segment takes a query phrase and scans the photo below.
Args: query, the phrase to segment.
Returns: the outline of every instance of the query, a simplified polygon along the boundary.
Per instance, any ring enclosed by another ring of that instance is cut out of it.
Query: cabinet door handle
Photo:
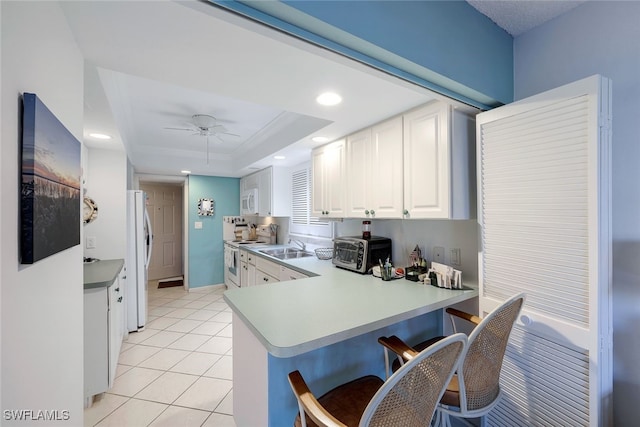
[[[120,303],[122,302],[123,298],[124,297],[120,296],[117,301]]]
[[[117,292],[121,291],[120,290],[119,286],[118,288],[115,288],[116,293]]]
[[[125,279],[128,277],[125,275],[121,278]]]
[[[373,210],[369,211],[371,212],[371,215],[375,215],[375,211]]]
[[[404,215],[409,215],[409,212],[406,208],[403,212]]]
[[[365,210],[364,214],[365,212],[365,215],[369,215],[370,213],[370,211],[369,210]]]
[[[263,279],[264,281],[268,281],[270,280],[266,277],[264,277]]]

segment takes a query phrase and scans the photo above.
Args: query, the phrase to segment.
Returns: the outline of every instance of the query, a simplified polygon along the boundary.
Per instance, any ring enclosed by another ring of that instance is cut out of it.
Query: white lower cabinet
[[[247,250],[240,249],[240,258],[241,262],[240,271],[241,278],[240,279],[241,287],[253,286],[256,284],[255,277],[256,279],[255,270],[255,261],[256,255]]]
[[[286,281],[300,279],[310,277],[305,274],[295,270],[289,268],[284,266],[280,266],[280,281]]]
[[[261,257],[257,257],[256,262],[256,266],[255,279],[256,285],[279,282],[278,278],[280,274],[280,265],[276,263]]]
[[[125,278],[122,271],[110,286],[84,290],[84,397],[88,398],[106,391],[113,386],[120,351],[125,332],[124,309],[124,282]]]

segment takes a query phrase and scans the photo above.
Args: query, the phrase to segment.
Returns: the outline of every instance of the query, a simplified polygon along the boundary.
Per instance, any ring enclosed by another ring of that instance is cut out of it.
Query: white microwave
[[[243,191],[241,198],[241,215],[258,215],[258,189],[251,189]]]

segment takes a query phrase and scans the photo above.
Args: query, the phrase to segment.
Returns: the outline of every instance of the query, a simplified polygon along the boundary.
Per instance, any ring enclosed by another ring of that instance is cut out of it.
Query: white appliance
[[[129,332],[137,331],[145,327],[147,316],[147,276],[149,263],[151,255],[153,238],[150,220],[146,207],[146,196],[143,191],[131,190],[127,192],[127,252],[126,265],[127,273],[126,292],[127,328]]]
[[[241,215],[258,215],[258,189],[250,189],[243,192],[241,198]]]
[[[231,289],[240,287],[240,259],[238,246],[225,242],[224,245],[224,282],[228,289]]]

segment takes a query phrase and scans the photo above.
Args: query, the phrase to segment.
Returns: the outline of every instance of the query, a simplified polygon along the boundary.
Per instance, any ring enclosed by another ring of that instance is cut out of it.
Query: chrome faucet
[[[304,242],[297,240],[289,239],[289,243],[291,244],[292,243],[296,245],[302,250],[306,250],[306,245]]]

